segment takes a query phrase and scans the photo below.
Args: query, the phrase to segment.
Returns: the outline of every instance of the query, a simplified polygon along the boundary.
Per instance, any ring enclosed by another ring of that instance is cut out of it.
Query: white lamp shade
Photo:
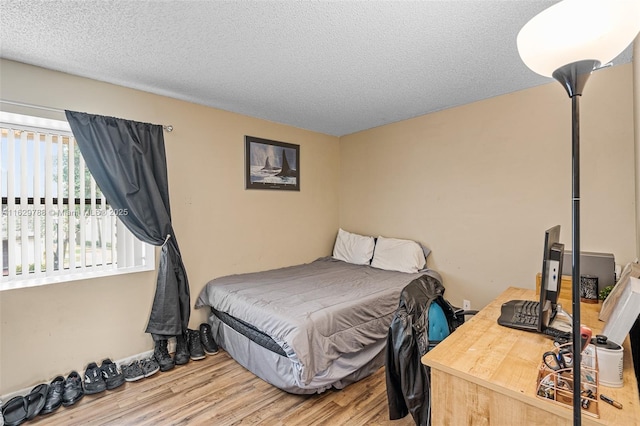
[[[612,60],[630,45],[640,30],[640,0],[564,0],[539,13],[522,28],[517,37],[517,47],[523,62],[533,71],[544,76],[551,76],[555,70],[565,65],[582,60],[596,60],[604,65]]]

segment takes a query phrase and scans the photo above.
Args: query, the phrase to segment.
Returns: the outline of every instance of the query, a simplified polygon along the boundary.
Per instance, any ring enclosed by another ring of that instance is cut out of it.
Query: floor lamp
[[[523,62],[533,71],[544,76],[552,77],[562,84],[572,101],[572,312],[573,316],[572,329],[574,336],[580,336],[580,223],[579,98],[588,78],[593,70],[611,61],[629,46],[640,30],[640,0],[564,0],[550,7],[534,17],[522,28],[517,37],[517,47]],[[580,356],[574,356],[573,424],[577,426],[581,425],[580,368]],[[581,339],[573,338],[573,354],[581,354]]]

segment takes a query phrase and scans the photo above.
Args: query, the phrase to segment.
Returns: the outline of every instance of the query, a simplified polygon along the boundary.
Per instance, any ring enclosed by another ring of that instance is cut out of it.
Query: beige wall
[[[0,95],[2,99],[64,109],[76,110],[174,126],[174,132],[165,134],[173,222],[190,280],[192,305],[208,279],[227,274],[252,271],[311,261],[318,257],[330,254],[338,223],[339,142],[337,138],[155,95],[13,62],[2,60],[0,64]],[[0,395],[34,385],[106,357],[117,359],[152,349],[151,337],[144,333],[155,289],[155,271],[129,275],[0,292]],[[244,190],[244,134],[301,145],[301,192]],[[205,310],[193,310],[190,325],[196,327],[205,320]],[[30,113],[57,118],[40,110]]]
[[[634,125],[635,147],[635,182],[636,214],[635,218],[636,234],[636,259],[640,259],[640,34],[635,39],[633,50],[633,73]]]
[[[468,298],[474,308],[481,308],[509,286],[535,288],[535,275],[541,268],[544,230],[556,224],[562,225],[561,239],[569,249],[571,244],[571,101],[556,81],[542,86],[427,115],[343,137],[340,141],[341,176],[340,225],[345,229],[365,234],[417,239],[433,250],[428,265],[442,273],[447,296],[455,305]],[[581,187],[582,251],[614,252],[617,262],[623,264],[635,258],[632,68],[630,64],[595,72],[590,79],[581,100]]]

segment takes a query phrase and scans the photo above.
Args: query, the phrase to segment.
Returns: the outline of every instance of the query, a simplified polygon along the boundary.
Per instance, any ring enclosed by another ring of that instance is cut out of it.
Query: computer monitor
[[[557,301],[560,290],[564,245],[559,242],[560,232],[560,225],[557,225],[545,231],[541,284],[540,288],[539,311],[538,331],[542,332],[555,317]]]

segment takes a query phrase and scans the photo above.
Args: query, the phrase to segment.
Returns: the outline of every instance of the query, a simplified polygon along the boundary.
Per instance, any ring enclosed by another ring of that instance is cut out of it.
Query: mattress
[[[282,349],[290,366],[287,382],[306,390],[322,379],[318,390],[327,388],[327,384],[336,383],[360,369],[378,355],[384,347],[389,325],[396,308],[401,290],[410,282],[424,273],[437,274],[432,271],[411,274],[374,268],[368,265],[354,265],[326,256],[311,263],[257,273],[234,275],[214,279],[207,284],[198,297],[196,307],[208,306],[233,318],[268,337]],[[219,330],[234,329],[219,321],[213,321],[216,315],[211,315],[212,326]]]
[[[386,339],[378,344],[370,346],[359,353],[337,359],[325,373],[317,375],[309,383],[303,384],[297,379],[296,371],[298,370],[296,363],[290,359],[265,348],[221,321],[217,316],[211,314],[209,321],[212,327],[214,338],[220,347],[242,366],[268,383],[286,392],[296,394],[311,394],[320,393],[329,389],[341,389],[348,385],[372,374],[384,365]],[[352,368],[357,364],[359,368]]]

